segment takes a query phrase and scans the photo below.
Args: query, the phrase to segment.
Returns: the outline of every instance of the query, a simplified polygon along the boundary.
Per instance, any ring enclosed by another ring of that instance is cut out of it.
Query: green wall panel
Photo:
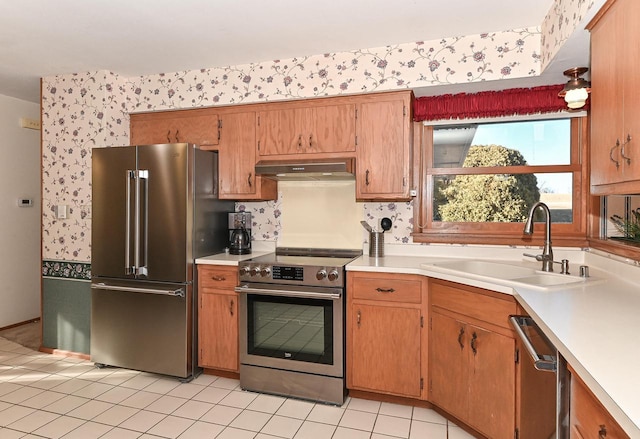
[[[43,346],[49,348],[88,354],[90,353],[90,330],[91,296],[90,281],[85,281],[60,278],[45,278],[43,280],[43,315],[42,319],[43,329]]]

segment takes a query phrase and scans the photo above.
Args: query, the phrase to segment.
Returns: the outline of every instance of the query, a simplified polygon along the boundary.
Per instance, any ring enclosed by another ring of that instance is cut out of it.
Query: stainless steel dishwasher
[[[552,438],[563,439],[569,439],[569,414],[570,376],[567,371],[566,361],[536,324],[531,317],[518,315],[510,317],[510,321],[520,339],[520,346],[528,352],[530,358],[521,358],[521,415],[519,438],[524,439]]]

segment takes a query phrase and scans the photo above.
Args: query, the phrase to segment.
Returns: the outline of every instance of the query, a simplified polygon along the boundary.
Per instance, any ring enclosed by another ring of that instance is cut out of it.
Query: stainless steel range
[[[250,259],[239,263],[240,286],[235,289],[239,293],[240,315],[240,384],[243,389],[296,397],[341,405],[346,397],[344,356],[345,334],[345,265],[363,253],[358,250],[345,250],[290,248],[278,248],[276,253]]]

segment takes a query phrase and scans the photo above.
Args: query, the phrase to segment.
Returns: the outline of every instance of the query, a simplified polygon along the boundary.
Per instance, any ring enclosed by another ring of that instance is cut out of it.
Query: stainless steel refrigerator
[[[190,143],[98,148],[92,150],[92,247],[91,360],[99,365],[114,366],[174,376],[188,381],[197,375],[197,296],[195,258],[222,251],[228,242],[227,214],[234,210],[234,202],[218,200],[217,181],[217,152],[200,150]]]

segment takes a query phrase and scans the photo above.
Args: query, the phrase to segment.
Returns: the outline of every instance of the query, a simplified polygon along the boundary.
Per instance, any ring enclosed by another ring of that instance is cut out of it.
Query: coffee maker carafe
[[[251,212],[236,212],[234,213],[229,213],[229,253],[234,255],[251,254]]]

